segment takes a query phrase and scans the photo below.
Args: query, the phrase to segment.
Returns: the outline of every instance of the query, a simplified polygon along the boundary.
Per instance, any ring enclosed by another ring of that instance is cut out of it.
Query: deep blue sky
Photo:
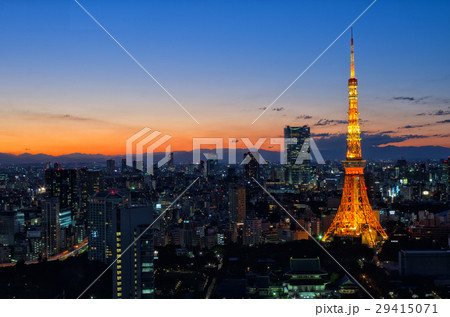
[[[284,125],[310,124],[314,133],[345,133],[345,125],[314,126],[320,120],[346,120],[347,80],[349,73],[349,32],[343,35],[273,107],[284,108],[279,111],[268,111],[254,126],[249,125],[260,113],[260,108],[271,103],[372,1],[172,1],[79,0],[83,5],[201,122],[200,126],[194,123],[72,0],[35,1],[1,0],[0,5],[0,96],[0,130],[7,139],[1,152],[20,152],[27,147],[32,152],[51,152],[55,142],[68,141],[73,151],[64,150],[60,152],[118,152],[122,142],[104,144],[109,139],[124,139],[143,126],[150,126],[175,136],[183,134],[187,129],[194,136],[279,136]],[[405,144],[449,145],[448,123],[435,123],[449,119],[448,115],[431,116],[439,110],[450,111],[450,1],[405,1],[379,0],[354,24],[356,73],[359,80],[360,108],[364,131],[370,132],[390,131],[387,136],[421,135],[420,139],[405,137]],[[95,136],[91,147],[80,141],[86,137],[85,132]],[[42,138],[34,139],[34,134],[23,132],[38,129]],[[300,115],[309,115],[311,119],[295,119]],[[55,129],[60,132],[60,140],[54,136]],[[416,126],[413,131],[403,127]]]

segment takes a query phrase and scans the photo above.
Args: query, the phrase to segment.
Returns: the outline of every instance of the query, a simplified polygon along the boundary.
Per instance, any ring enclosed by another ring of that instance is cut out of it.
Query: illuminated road
[[[86,237],[82,242],[69,249],[57,255],[48,258],[48,262],[49,261],[61,260],[62,261],[67,259],[68,257],[75,256],[87,250],[88,244],[88,240]]]
[[[63,261],[70,257],[75,256],[82,253],[86,251],[88,247],[88,240],[86,237],[82,242],[59,254],[51,257],[46,260],[49,261],[53,261],[58,260]],[[0,268],[7,267],[15,266],[17,264],[15,263],[3,263],[5,264],[0,264]],[[34,261],[26,261],[25,264],[27,265],[40,263],[36,260],[32,260]]]

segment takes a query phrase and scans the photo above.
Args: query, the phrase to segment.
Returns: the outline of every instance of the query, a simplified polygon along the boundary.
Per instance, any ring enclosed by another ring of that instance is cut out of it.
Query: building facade
[[[287,126],[284,128],[285,148],[286,157],[285,182],[291,185],[309,185],[311,178],[311,165],[309,144],[310,132],[310,128],[306,126],[300,127],[295,127]],[[296,160],[300,157],[301,162]]]
[[[113,211],[113,223],[115,239],[114,256],[117,260],[113,267],[113,290],[114,298],[132,299],[133,298],[154,298],[154,248],[153,233],[151,229],[147,229],[153,221],[153,208],[146,206],[145,207],[117,208]]]
[[[114,209],[123,205],[126,199],[121,194],[113,192],[100,192],[91,197],[88,202],[88,228],[87,226],[89,244],[88,255],[89,260],[94,261],[99,261],[105,263],[109,263],[111,260],[114,244],[112,220]]]

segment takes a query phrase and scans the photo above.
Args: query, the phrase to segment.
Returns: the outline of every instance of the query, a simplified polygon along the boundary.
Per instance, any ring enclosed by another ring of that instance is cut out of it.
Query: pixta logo
[[[295,147],[298,152],[295,162],[295,164],[301,165],[305,160],[312,161],[314,157],[318,164],[325,164],[324,160],[313,138],[306,138],[299,149],[300,146],[298,138],[270,138],[268,145],[272,147],[278,146],[280,155],[280,164],[286,164],[287,162],[288,152]],[[213,145],[216,151],[218,161],[219,160],[224,160],[224,155],[223,151],[225,143],[223,138],[193,138],[193,163],[197,163],[200,162],[200,150],[202,146],[209,146]],[[259,164],[266,164],[266,161],[259,151],[267,142],[267,138],[260,138],[254,143],[248,138],[241,138],[240,140],[252,154]],[[236,145],[239,140],[235,138],[228,138],[228,142],[227,146],[228,150],[228,164],[237,164]],[[248,155],[239,163],[242,165],[248,164],[251,159]]]
[[[147,173],[152,174],[154,165],[154,152],[171,138],[173,137],[169,135],[162,135],[163,133],[155,130],[150,133],[151,129],[146,127],[141,130],[130,137],[126,141],[126,162],[127,166],[132,167]],[[157,162],[157,166],[160,167],[169,161],[169,156],[171,152],[171,146],[170,144],[165,147],[165,156]],[[144,147],[146,147],[146,165],[144,170]],[[133,146],[135,146],[136,159],[133,161]],[[136,161],[136,166],[132,163]]]
[[[216,152],[215,157],[218,160],[224,160],[224,148],[228,148],[228,164],[239,164],[243,165],[247,164],[252,160],[248,154],[243,160],[238,162],[236,153],[237,149],[237,143],[241,141],[259,164],[266,164],[266,161],[259,151],[266,145],[271,148],[279,148],[280,164],[301,164],[306,160],[312,161],[314,158],[318,164],[325,164],[324,160],[313,138],[307,138],[300,144],[298,138],[259,138],[256,142],[252,142],[249,138],[230,138],[226,139],[222,138],[192,138],[192,163],[197,164],[201,161],[201,152],[202,146],[209,146],[213,145]],[[126,141],[126,165],[150,174],[153,173],[154,163],[154,153],[173,137],[164,133],[146,127],[141,130],[130,137]],[[169,143],[165,148],[165,156],[156,163],[159,168],[170,160],[171,146]],[[289,152],[298,153],[295,162],[287,162],[288,156],[293,157]],[[146,161],[144,165],[144,148],[145,150]],[[135,160],[133,160],[133,155],[134,151],[136,156]],[[227,139],[227,144],[224,143]]]

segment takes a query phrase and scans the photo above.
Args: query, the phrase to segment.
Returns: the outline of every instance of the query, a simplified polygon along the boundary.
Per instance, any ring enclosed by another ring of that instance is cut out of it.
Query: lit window
[[[142,294],[150,294],[154,293],[154,290],[152,289],[143,289],[142,292]]]

